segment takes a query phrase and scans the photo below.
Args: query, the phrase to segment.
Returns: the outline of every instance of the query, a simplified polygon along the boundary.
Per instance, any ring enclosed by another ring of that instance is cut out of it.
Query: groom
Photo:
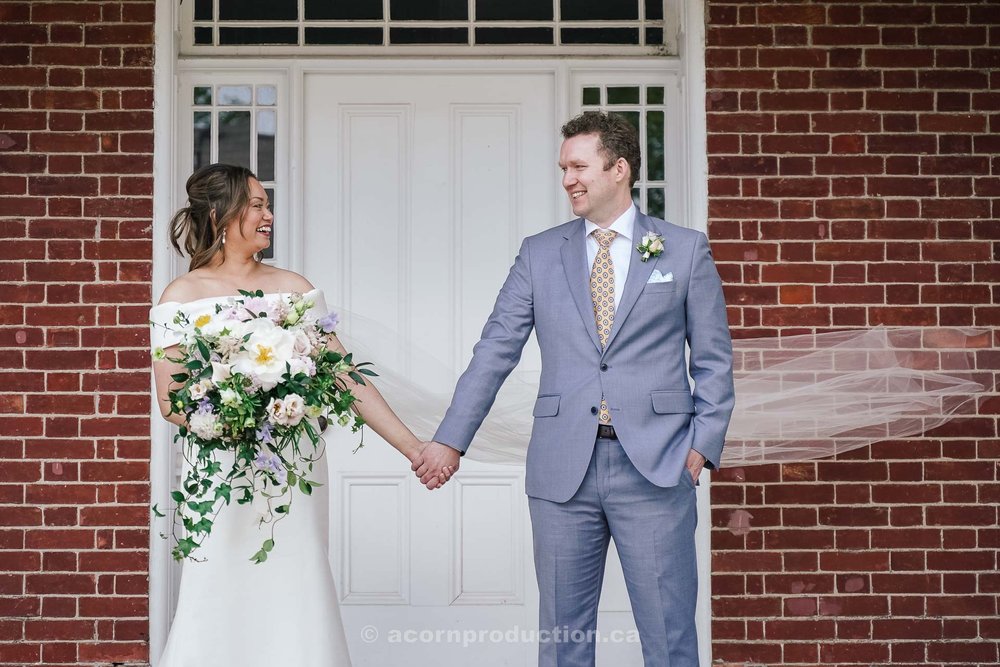
[[[696,523],[695,483],[703,467],[718,466],[734,401],[731,346],[721,285],[705,235],[644,215],[634,207],[630,194],[641,164],[637,133],[623,118],[598,112],[586,112],[564,124],[559,164],[576,219],[525,239],[438,432],[413,465],[422,482],[432,486],[456,469],[534,327],[541,352],[542,368],[525,471],[540,600],[540,667],[594,666],[597,612],[609,540],[615,538],[647,666],[691,667],[699,664],[695,617],[697,578],[694,534]]]

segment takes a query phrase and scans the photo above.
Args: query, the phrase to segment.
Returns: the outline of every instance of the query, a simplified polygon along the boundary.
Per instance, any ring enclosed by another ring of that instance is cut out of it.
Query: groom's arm
[[[732,366],[732,347],[721,280],[714,264],[706,236],[699,233],[693,255],[690,285],[686,303],[688,345],[690,349],[689,372],[695,383],[693,394],[695,413],[692,422],[694,437],[693,449],[706,458],[706,467],[715,468],[719,466],[726,433],[735,402]]]
[[[529,250],[529,239],[525,239],[504,284],[499,293],[493,310],[483,330],[480,341],[473,347],[473,358],[457,383],[451,404],[434,437],[434,441],[448,446],[464,454],[493,404],[500,386],[517,364],[534,324],[533,300]]]

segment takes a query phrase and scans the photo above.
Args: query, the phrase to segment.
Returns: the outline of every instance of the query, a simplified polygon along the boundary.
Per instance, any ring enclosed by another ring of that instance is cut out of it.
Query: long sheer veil
[[[975,412],[977,395],[993,384],[991,371],[977,366],[977,351],[992,347],[991,332],[973,329],[930,327],[877,328],[734,340],[735,407],[722,460],[723,467],[814,460],[879,442],[926,433],[958,415]],[[375,362],[376,385],[403,421],[421,438],[431,438],[451,401],[451,391],[434,391],[447,378],[457,379],[456,369],[422,349],[418,340],[402,340],[398,334],[369,318],[334,308],[341,316],[340,338],[357,359]],[[476,461],[523,465],[532,423],[532,409],[537,393],[538,373],[518,368],[509,376],[466,456]],[[419,358],[420,376],[405,375],[384,361],[388,358]]]

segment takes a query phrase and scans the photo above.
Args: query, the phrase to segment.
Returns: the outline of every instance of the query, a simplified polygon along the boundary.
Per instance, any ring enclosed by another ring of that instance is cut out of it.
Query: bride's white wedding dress
[[[184,561],[177,610],[163,654],[156,667],[272,667],[282,665],[301,667],[350,667],[350,659],[339,608],[338,597],[328,559],[328,535],[329,489],[325,456],[316,463],[310,478],[322,482],[309,497],[297,494],[288,515],[276,524],[275,546],[264,563],[255,564],[249,559],[269,536],[268,527],[258,527],[259,515],[252,505],[233,502],[219,513],[210,536],[194,554],[204,562]],[[157,323],[170,326],[179,309],[195,316],[205,312],[214,313],[214,306],[230,297],[201,299],[187,303],[165,302],[151,309],[152,345],[166,348],[179,342],[177,336]],[[321,291],[314,290],[305,296],[314,302],[316,311],[325,314],[327,308]]]

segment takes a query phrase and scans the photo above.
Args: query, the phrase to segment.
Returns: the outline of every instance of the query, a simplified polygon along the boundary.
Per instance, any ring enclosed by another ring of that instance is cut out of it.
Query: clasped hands
[[[460,462],[460,452],[452,447],[433,441],[423,444],[412,460],[411,470],[415,472],[417,477],[430,491],[444,485],[459,468]]]

